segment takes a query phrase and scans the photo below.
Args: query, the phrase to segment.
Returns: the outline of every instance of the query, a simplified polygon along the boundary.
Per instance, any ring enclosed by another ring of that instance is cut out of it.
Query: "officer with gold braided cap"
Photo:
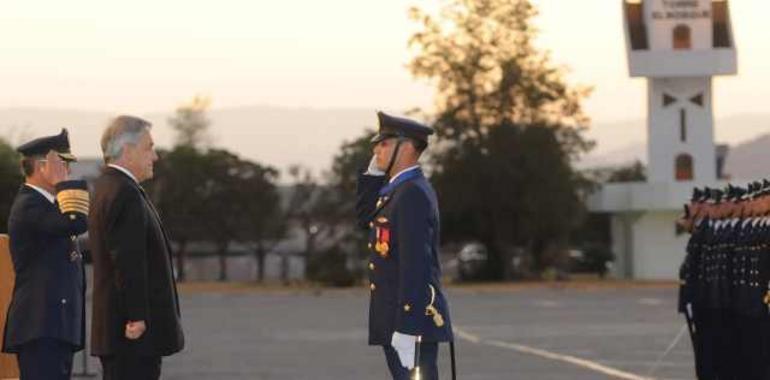
[[[369,273],[371,297],[369,315],[369,344],[383,347],[387,363],[393,378],[398,380],[412,378],[428,380],[438,379],[437,359],[439,342],[450,342],[454,379],[454,354],[453,337],[448,303],[441,287],[441,272],[439,260],[440,221],[436,193],[422,172],[418,160],[428,144],[428,136],[433,133],[433,129],[408,119],[392,116],[379,112],[379,131],[372,141],[374,154],[368,170],[359,177],[357,211],[360,225],[369,229]]]
[[[85,278],[83,271],[82,256],[77,245],[77,236],[87,231],[87,218],[89,207],[89,195],[85,181],[68,180],[70,163],[77,159],[71,153],[67,132],[65,128],[60,134],[36,139],[18,147],[17,151],[22,155],[21,164],[25,180],[13,203],[9,217],[10,250],[15,274],[15,284],[5,326],[3,352],[16,353],[22,380],[47,380],[70,379],[73,354],[84,347],[85,320],[84,305]]]

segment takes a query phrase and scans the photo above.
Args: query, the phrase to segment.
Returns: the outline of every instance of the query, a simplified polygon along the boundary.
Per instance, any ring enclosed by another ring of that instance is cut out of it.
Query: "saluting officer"
[[[378,112],[379,131],[372,141],[374,155],[367,171],[359,177],[357,211],[360,224],[370,230],[369,247],[370,252],[369,273],[371,297],[369,315],[369,344],[383,347],[389,369],[394,379],[408,379],[411,372],[419,371],[422,379],[438,379],[437,356],[439,342],[453,342],[448,304],[440,285],[439,243],[440,229],[439,212],[436,194],[420,168],[417,160],[428,145],[428,136],[433,133],[433,129],[408,119],[391,116]]]
[[[22,380],[54,380],[70,378],[73,354],[83,348],[85,327],[84,312],[84,299],[85,281],[81,256],[76,243],[76,236],[86,231],[89,197],[85,181],[68,181],[69,165],[76,158],[71,154],[67,131],[63,130],[59,135],[36,139],[17,148],[22,157],[21,164],[25,179],[13,203],[9,218],[10,251],[15,273],[15,284],[5,326],[3,352],[16,353]]]

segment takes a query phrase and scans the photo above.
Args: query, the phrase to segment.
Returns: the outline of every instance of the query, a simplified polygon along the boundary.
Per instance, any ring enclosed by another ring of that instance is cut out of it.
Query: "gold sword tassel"
[[[432,317],[434,324],[438,327],[442,327],[445,323],[443,316],[439,312],[434,306],[436,295],[435,289],[431,284],[429,286],[431,293],[431,299],[430,303],[426,308],[425,314]]]

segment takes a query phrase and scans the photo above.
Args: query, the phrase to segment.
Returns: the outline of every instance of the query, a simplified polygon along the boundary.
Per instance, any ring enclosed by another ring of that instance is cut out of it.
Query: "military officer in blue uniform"
[[[439,261],[440,220],[436,194],[418,164],[418,159],[428,144],[428,136],[434,133],[432,129],[409,119],[390,116],[379,112],[379,133],[372,140],[374,155],[367,171],[359,176],[357,209],[359,224],[369,230],[370,259],[368,264],[371,296],[369,315],[369,344],[383,347],[387,363],[393,379],[408,379],[412,373],[419,371],[421,379],[438,379],[437,361],[438,343],[454,341],[448,304],[441,287],[441,271]]]
[[[22,156],[22,170],[26,178],[12,205],[8,225],[10,248],[15,275],[14,290],[7,314],[7,321],[4,331],[3,353],[16,353],[22,380],[57,380],[70,378],[73,354],[83,348],[85,327],[84,299],[85,281],[81,254],[77,246],[76,236],[86,231],[89,197],[85,181],[68,181],[69,163],[76,159],[70,152],[67,130],[62,130],[61,134],[37,139],[16,148]]]

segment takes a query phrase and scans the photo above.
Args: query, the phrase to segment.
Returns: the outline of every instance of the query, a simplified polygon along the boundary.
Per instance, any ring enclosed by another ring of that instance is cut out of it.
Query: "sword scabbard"
[[[415,343],[414,365],[414,369],[412,377],[412,380],[421,380],[420,365],[420,353],[422,337],[421,336],[417,336]]]

